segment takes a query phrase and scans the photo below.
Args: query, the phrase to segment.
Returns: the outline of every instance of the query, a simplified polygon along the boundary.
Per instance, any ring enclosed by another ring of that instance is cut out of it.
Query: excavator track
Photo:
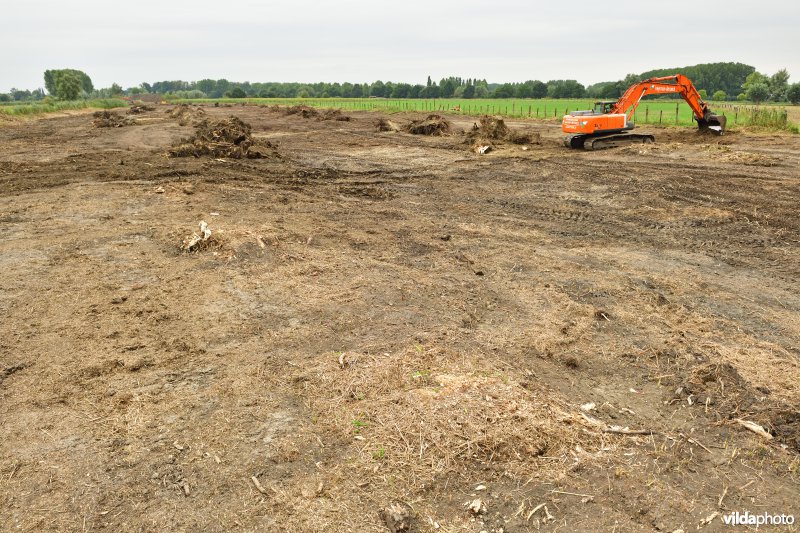
[[[654,143],[655,139],[653,135],[641,134],[630,134],[625,133],[619,134],[597,136],[580,134],[567,136],[564,142],[565,146],[575,149],[598,150],[635,144],[647,144]]]

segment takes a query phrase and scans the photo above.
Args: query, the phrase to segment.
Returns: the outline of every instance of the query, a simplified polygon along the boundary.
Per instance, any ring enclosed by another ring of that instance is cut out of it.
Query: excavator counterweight
[[[652,135],[628,133],[635,128],[632,118],[637,107],[644,96],[652,94],[678,94],[689,104],[700,129],[710,131],[722,135],[725,130],[726,120],[724,116],[714,114],[703,100],[691,81],[680,73],[672,76],[660,77],[647,79],[633,85],[616,101],[606,101],[596,102],[594,109],[585,111],[575,111],[564,116],[562,123],[562,131],[568,134],[563,143],[568,147],[578,149],[599,149],[638,143],[651,143],[655,140]]]

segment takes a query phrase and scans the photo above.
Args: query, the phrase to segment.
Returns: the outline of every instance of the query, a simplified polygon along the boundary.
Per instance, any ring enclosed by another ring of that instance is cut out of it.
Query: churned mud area
[[[95,127],[91,112],[0,126],[0,523],[4,530],[215,531],[722,531],[724,513],[800,513],[800,216],[800,138],[732,132],[720,139],[678,129],[653,130],[658,143],[599,152],[577,152],[561,147],[558,124],[509,120],[515,142],[495,142],[491,153],[475,154],[469,134],[479,117],[445,116],[449,129],[436,136],[405,134],[403,126],[426,115],[346,113],[324,121],[263,107],[158,108],[140,111],[126,127]]]

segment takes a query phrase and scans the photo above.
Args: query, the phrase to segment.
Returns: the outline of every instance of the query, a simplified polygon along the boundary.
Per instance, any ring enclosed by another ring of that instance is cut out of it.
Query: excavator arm
[[[642,98],[647,95],[656,94],[662,95],[669,94],[678,94],[686,101],[692,110],[700,127],[714,130],[720,132],[724,130],[725,118],[713,114],[708,106],[702,99],[691,81],[685,75],[678,74],[670,76],[650,78],[633,85],[622,95],[613,108],[613,113],[626,115],[626,122],[630,121]]]
[[[562,120],[562,131],[568,134],[564,141],[566,147],[593,150],[635,143],[651,143],[655,140],[653,135],[629,133],[635,126],[632,119],[637,107],[644,96],[655,94],[661,95],[678,94],[690,105],[700,130],[713,131],[720,135],[725,131],[726,117],[715,115],[703,100],[691,81],[680,73],[669,76],[651,78],[634,84],[615,102],[597,102],[594,110],[574,111],[565,115]]]

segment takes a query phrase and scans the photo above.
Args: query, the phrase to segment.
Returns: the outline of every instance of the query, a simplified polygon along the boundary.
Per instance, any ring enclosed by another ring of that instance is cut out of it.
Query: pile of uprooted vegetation
[[[147,112],[154,111],[156,107],[142,103],[139,104],[134,104],[128,109],[127,114],[130,115],[142,114]]]
[[[258,145],[259,150],[254,149],[254,143],[251,126],[234,116],[218,121],[203,120],[197,124],[195,133],[192,137],[183,140],[169,151],[170,157],[209,156],[217,158],[256,159],[276,154],[274,145],[266,140]]]
[[[392,121],[385,118],[381,118],[376,122],[375,126],[377,132],[397,132],[401,131],[401,127]]]
[[[449,135],[452,131],[451,123],[442,116],[437,114],[430,114],[425,119],[412,121],[404,126],[403,130],[411,134],[435,136]]]
[[[540,134],[537,132],[530,132],[524,133],[509,128],[501,117],[496,117],[484,115],[479,118],[479,123],[475,123],[470,131],[466,135],[465,143],[471,145],[472,149],[479,153],[485,153],[495,145],[504,142],[509,142],[515,144],[540,144]]]
[[[104,109],[103,111],[98,111],[93,114],[94,119],[92,124],[96,127],[121,127],[136,124],[135,120]]]
[[[182,126],[190,124],[196,125],[206,117],[206,112],[202,109],[196,106],[190,106],[187,104],[180,104],[172,109],[165,112],[171,117],[178,119],[178,123]]]
[[[335,108],[325,109],[321,111],[309,106],[303,105],[297,105],[286,108],[286,115],[298,115],[305,119],[314,118],[319,121],[331,120],[340,121],[350,121],[351,117],[343,114],[341,109]]]

